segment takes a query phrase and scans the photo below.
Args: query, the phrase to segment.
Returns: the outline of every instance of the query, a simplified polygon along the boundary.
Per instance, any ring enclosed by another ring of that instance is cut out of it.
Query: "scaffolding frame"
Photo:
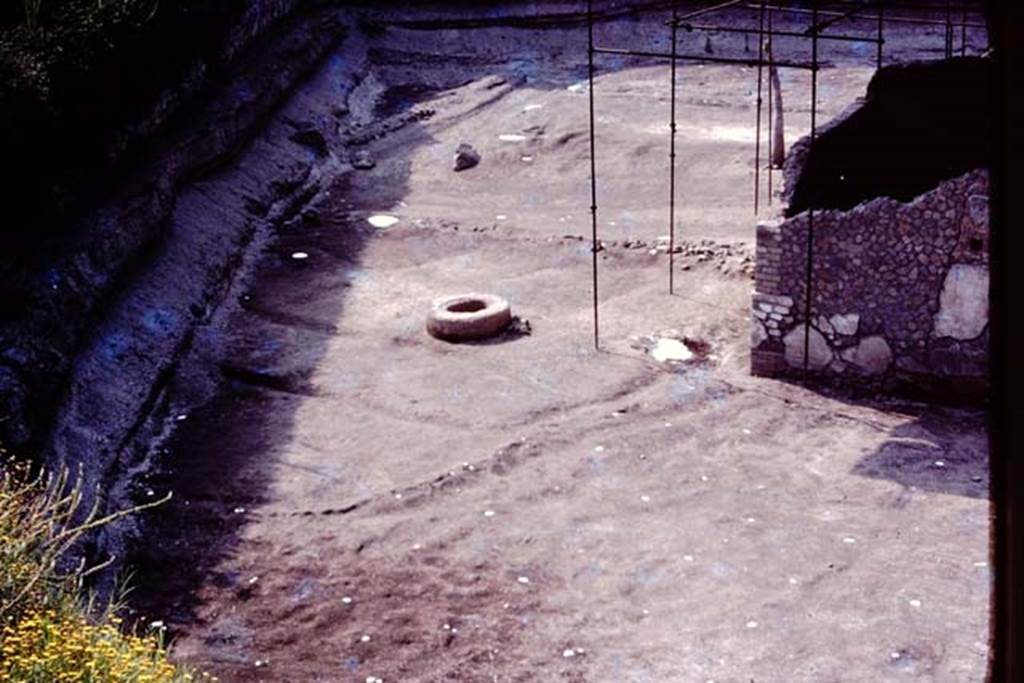
[[[955,5],[949,0],[942,5],[889,0],[809,0],[810,8],[780,6],[779,0],[729,0],[680,14],[680,0],[670,1],[671,18],[664,24],[669,28],[670,48],[668,52],[599,46],[595,43],[594,32],[595,23],[594,0],[587,0],[589,127],[590,155],[593,336],[595,349],[600,350],[599,313],[599,253],[602,249],[598,231],[598,192],[595,111],[595,59],[599,54],[663,60],[670,61],[669,182],[669,249],[668,292],[673,295],[676,245],[676,203],[677,65],[681,62],[757,66],[757,83],[754,162],[754,214],[758,213],[760,201],[761,130],[764,68],[783,68],[809,71],[811,78],[809,151],[813,149],[817,136],[818,73],[821,68],[819,50],[821,41],[864,43],[876,45],[875,65],[878,70],[883,64],[886,24],[944,25],[944,58],[954,57],[956,26],[960,27],[960,56],[967,56],[967,28],[987,28],[982,24],[968,21],[969,13],[981,11],[975,6],[966,3]],[[754,58],[683,54],[678,51],[678,34],[681,29],[687,32],[701,31],[758,36],[758,56]],[[807,210],[807,228],[805,276],[803,372],[810,373],[809,354],[814,257],[814,225],[815,209],[812,203]],[[696,22],[691,20],[730,9],[757,10],[757,25],[748,28]],[[772,48],[776,37],[809,41],[809,61],[776,60]],[[840,22],[870,21],[874,29],[874,37],[826,33],[827,29]],[[805,31],[781,30],[774,27],[775,13],[809,16],[810,22]],[[888,15],[885,9],[895,7],[944,11],[944,20]],[[767,144],[771,162],[773,104],[772,80],[768,77]],[[773,168],[770,162],[767,169],[768,204],[771,205]],[[959,13],[959,22],[954,21],[954,13]]]

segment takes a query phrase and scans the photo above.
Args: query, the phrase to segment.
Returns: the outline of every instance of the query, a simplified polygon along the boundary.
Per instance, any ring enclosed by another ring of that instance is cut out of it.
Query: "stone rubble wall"
[[[945,182],[908,203],[881,196],[847,211],[814,210],[809,333],[806,321],[808,240],[810,217],[807,211],[783,221],[765,221],[757,226],[755,287],[751,339],[751,371],[758,376],[804,376],[805,334],[808,370],[817,378],[898,390],[907,389],[946,394],[953,400],[984,391],[987,381],[989,281],[988,173],[980,169]]]

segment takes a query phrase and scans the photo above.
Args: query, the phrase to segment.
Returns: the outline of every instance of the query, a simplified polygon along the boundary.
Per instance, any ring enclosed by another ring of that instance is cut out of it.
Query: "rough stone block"
[[[946,276],[940,298],[940,309],[934,320],[935,337],[952,337],[956,339],[972,339],[980,335],[988,324],[989,306],[989,275],[987,267],[976,265],[956,264],[951,267]]]
[[[869,374],[880,374],[888,369],[892,361],[892,352],[884,337],[876,335],[862,339],[859,344],[842,352],[841,357]]]
[[[827,341],[822,334],[812,327],[809,331],[809,339],[807,335],[807,325],[800,324],[784,336],[785,354],[785,360],[793,367],[803,367],[805,362],[805,339],[808,339],[807,345],[807,365],[814,369],[821,369],[830,363],[833,358],[833,353]]]
[[[859,326],[860,316],[856,313],[851,313],[847,314],[837,314],[832,316],[828,321],[837,334],[846,335],[856,335]]]

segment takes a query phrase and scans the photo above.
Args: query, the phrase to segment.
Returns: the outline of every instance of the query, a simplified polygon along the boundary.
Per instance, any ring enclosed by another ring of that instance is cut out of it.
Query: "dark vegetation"
[[[245,0],[44,0],[26,1],[8,0],[0,5],[0,154],[6,163],[5,218],[0,228],[0,322],[17,315],[28,303],[28,279],[42,267],[56,240],[65,239],[71,216],[79,216],[116,186],[115,171],[146,155],[142,136],[132,132],[140,121],[163,122],[161,117],[178,103],[161,100],[168,86],[185,82],[215,80],[228,30],[250,3]],[[38,5],[38,14],[32,15],[32,5]]]
[[[940,182],[990,164],[993,117],[991,105],[992,61],[986,58],[969,57],[935,62],[921,62],[884,68],[871,81],[863,106],[821,131],[812,152],[792,155],[799,176],[792,194],[787,214],[793,216],[809,208],[846,210],[868,199],[885,195],[905,202],[937,186]]]

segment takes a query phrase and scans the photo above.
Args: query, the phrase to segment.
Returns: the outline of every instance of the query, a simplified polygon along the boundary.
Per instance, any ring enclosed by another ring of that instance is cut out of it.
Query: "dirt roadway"
[[[374,73],[350,99],[353,118],[396,115],[405,107],[434,113],[369,145],[376,168],[342,174],[308,221],[292,221],[268,248],[237,309],[220,316],[196,341],[219,362],[224,381],[213,401],[183,414],[168,448],[172,471],[159,483],[177,491],[175,502],[152,521],[155,544],[138,557],[136,605],[176,636],[174,655],[231,681],[744,681],[982,680],[985,670],[989,589],[986,437],[982,414],[894,402],[854,402],[746,374],[750,278],[736,272],[752,239],[749,69],[684,68],[681,111],[682,239],[732,245],[731,274],[691,257],[679,259],[676,297],[666,294],[667,256],[623,247],[622,240],[665,235],[666,68],[625,65],[599,79],[602,168],[602,352],[594,352],[590,335],[590,255],[587,234],[586,98],[576,65],[531,58],[531,76],[493,69],[485,58],[427,66],[431,39],[445,39],[393,30],[370,44]],[[423,334],[423,316],[435,295],[474,290],[500,293],[532,324],[533,335],[474,345],[447,345]],[[631,339],[671,328],[712,345],[709,361],[676,368],[654,363]],[[827,119],[862,92],[871,70],[842,64],[825,72]],[[450,169],[452,151],[467,140],[484,155],[480,167],[455,175]],[[408,96],[410,64],[444,90]],[[331,105],[316,78],[295,101]],[[364,220],[378,211],[400,217],[397,226],[377,231]],[[517,33],[514,48],[532,56],[535,47]],[[798,135],[807,117],[797,110],[789,121]],[[177,387],[183,404],[190,394],[186,376]]]

